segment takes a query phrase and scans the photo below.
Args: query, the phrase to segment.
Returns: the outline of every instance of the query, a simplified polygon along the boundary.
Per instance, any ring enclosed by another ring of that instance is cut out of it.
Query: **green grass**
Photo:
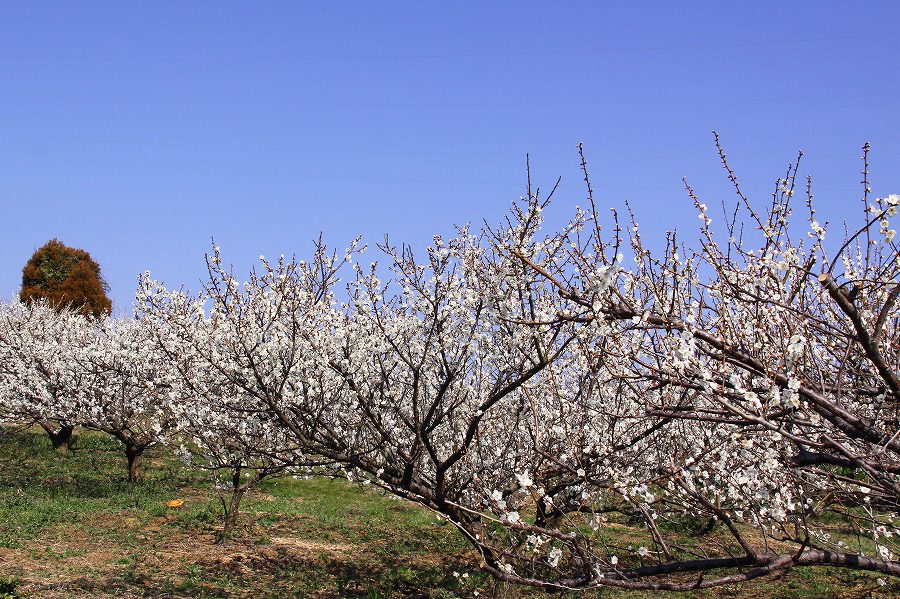
[[[41,432],[0,429],[0,597],[286,597],[447,598],[479,595],[512,598],[549,597],[536,591],[497,584],[479,571],[477,557],[451,525],[442,525],[428,510],[343,480],[286,478],[267,480],[244,499],[236,535],[222,544],[214,543],[222,512],[206,473],[188,467],[161,449],[146,455],[145,480],[131,485],[125,481],[125,460],[118,443],[106,436],[81,432],[72,452],[55,452]],[[877,588],[874,576],[839,570],[804,569],[744,586],[677,595],[681,597],[798,597],[889,596],[900,593],[900,584]],[[646,599],[651,594],[610,591],[576,596]],[[168,508],[165,502],[178,498],[185,502],[179,509]]]
[[[6,432],[0,439],[4,468],[0,469],[0,523],[0,546],[14,548],[61,525],[78,525],[87,519],[105,515],[132,516],[143,520],[163,514],[162,499],[179,489],[187,480],[183,479],[184,471],[174,471],[171,466],[150,469],[146,482],[138,485],[128,484],[118,471],[124,468],[124,461],[116,441],[100,436],[83,434],[72,451],[64,454],[51,450],[44,436],[29,432],[14,434]]]

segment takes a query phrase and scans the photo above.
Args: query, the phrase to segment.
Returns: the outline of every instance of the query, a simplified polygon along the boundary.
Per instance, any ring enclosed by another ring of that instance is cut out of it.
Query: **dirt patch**
[[[296,552],[300,555],[320,555],[325,554],[331,557],[345,557],[353,551],[353,546],[347,544],[333,543],[306,539],[287,537],[274,537],[270,540],[274,546],[286,548],[289,552]]]
[[[94,549],[84,549],[81,542],[58,541],[20,549],[0,549],[0,572],[17,576],[25,588],[36,584],[38,588],[47,587],[64,586],[86,575],[102,577],[114,574],[119,568],[117,561],[120,555],[114,547],[101,546]]]

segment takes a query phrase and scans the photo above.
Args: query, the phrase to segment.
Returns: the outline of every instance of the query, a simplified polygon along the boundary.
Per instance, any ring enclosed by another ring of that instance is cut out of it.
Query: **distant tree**
[[[108,287],[101,276],[99,264],[86,251],[67,246],[57,239],[52,239],[34,253],[23,269],[22,288],[19,296],[23,302],[42,297],[57,309],[68,307],[82,314],[98,317],[111,312],[111,301],[106,294]]]

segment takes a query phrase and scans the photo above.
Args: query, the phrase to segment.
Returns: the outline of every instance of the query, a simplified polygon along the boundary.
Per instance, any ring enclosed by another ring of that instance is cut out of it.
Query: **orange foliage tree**
[[[23,269],[22,288],[19,296],[23,302],[34,299],[42,298],[58,309],[68,307],[83,314],[97,317],[111,312],[111,301],[107,295],[108,287],[101,275],[99,264],[86,251],[67,246],[57,239],[52,239],[34,253]]]

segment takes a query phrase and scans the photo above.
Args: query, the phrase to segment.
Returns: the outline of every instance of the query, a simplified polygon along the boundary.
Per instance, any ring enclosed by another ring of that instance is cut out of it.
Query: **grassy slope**
[[[5,590],[32,597],[345,597],[459,597],[464,596],[543,597],[527,589],[497,587],[479,572],[477,557],[450,526],[439,526],[433,515],[413,505],[340,481],[283,479],[270,482],[244,500],[237,537],[218,545],[213,542],[221,511],[204,473],[189,469],[160,450],[149,457],[145,482],[131,485],[124,481],[124,460],[117,443],[101,435],[83,433],[71,453],[55,453],[42,433],[0,430],[0,598]],[[798,571],[749,585],[680,596],[781,597],[900,596],[900,582],[878,588],[874,576],[819,569]],[[177,498],[185,501],[181,508],[167,508],[166,501]],[[603,593],[610,597],[646,597],[639,593]],[[454,571],[469,577],[457,580]]]

